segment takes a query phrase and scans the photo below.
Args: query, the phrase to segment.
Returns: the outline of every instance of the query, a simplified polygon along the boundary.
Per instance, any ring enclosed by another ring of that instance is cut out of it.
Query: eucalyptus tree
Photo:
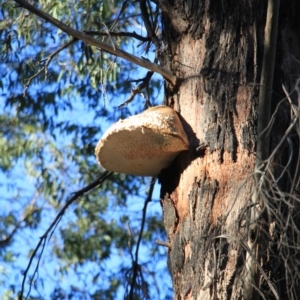
[[[29,115],[38,119],[44,127],[55,134],[58,129],[69,130],[53,123],[48,110],[56,112],[71,104],[74,91],[88,98],[88,104],[96,115],[109,113],[98,108],[100,92],[96,85],[102,80],[102,88],[110,89],[104,74],[116,74],[108,82],[116,84],[109,94],[116,96],[134,64],[149,70],[125,102],[129,106],[142,87],[145,91],[146,105],[153,104],[151,88],[159,86],[151,77],[153,71],[163,76],[164,94],[163,104],[171,107],[178,112],[189,141],[189,150],[181,153],[173,163],[158,176],[161,184],[161,200],[164,225],[169,240],[157,243],[167,248],[169,269],[172,277],[175,299],[296,299],[299,286],[299,134],[299,41],[297,37],[300,27],[299,15],[300,5],[296,0],[289,0],[280,6],[279,1],[222,1],[217,4],[210,1],[173,1],[159,0],[116,3],[95,1],[84,5],[67,2],[52,4],[40,2],[33,6],[22,0],[15,0],[22,8],[5,10],[11,12],[11,18],[5,18],[11,27],[4,30],[8,60],[13,47],[22,47],[25,40],[32,39],[41,58],[52,37],[48,30],[57,30],[57,35],[61,37],[58,51],[40,61],[44,67],[40,73],[45,73],[52,83],[44,92],[34,89],[38,71],[31,69],[29,75],[23,70],[28,70],[19,62],[13,73],[3,81],[10,92],[25,73],[28,79],[23,94],[8,97],[7,105],[15,107],[19,118]],[[152,62],[129,52],[129,45],[124,46],[129,36],[140,40],[144,51],[154,53]],[[14,149],[5,161],[7,168],[13,165],[11,159],[23,155],[34,158],[39,157],[39,149],[27,147]],[[61,50],[69,51],[69,55],[50,68],[52,59],[57,59]],[[127,191],[130,179],[119,182],[122,177],[116,177],[113,182]],[[139,25],[145,29],[146,35],[139,35],[127,29]],[[93,160],[88,167],[89,175],[97,172]],[[12,135],[23,140],[23,130]],[[63,99],[66,94],[69,101],[59,102],[57,95]],[[44,37],[40,42],[35,36]],[[56,187],[59,194],[63,187]],[[144,293],[141,297],[152,297]],[[32,120],[33,127],[38,121]],[[84,146],[93,144],[84,142]],[[107,190],[113,186],[104,186]],[[97,193],[103,193],[103,187]]]

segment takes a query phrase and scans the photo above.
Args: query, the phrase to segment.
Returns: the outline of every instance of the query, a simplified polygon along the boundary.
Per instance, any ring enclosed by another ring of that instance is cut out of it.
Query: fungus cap
[[[101,139],[95,149],[95,154],[100,165],[107,170],[126,174],[146,176],[158,176],[162,169],[167,168],[180,152],[189,149],[189,143],[179,118],[176,112],[168,106],[157,106],[148,109],[142,113],[114,123],[106,132]]]

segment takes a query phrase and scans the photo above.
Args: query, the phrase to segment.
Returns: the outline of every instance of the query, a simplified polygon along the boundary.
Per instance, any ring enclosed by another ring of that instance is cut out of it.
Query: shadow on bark
[[[186,120],[178,113],[179,118],[188,137],[190,145],[190,150],[181,152],[174,161],[167,169],[163,169],[160,174],[158,178],[162,186],[161,191],[161,198],[163,198],[166,193],[171,194],[175,190],[178,185],[182,172],[190,165],[193,160],[204,154],[205,148],[205,144],[200,142],[192,128]]]

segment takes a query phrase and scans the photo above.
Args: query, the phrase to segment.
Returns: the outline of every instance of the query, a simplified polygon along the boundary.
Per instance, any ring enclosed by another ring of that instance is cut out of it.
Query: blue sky
[[[11,284],[20,285],[22,278],[21,270],[28,266],[28,251],[35,247],[40,237],[55,217],[56,213],[41,195],[36,194],[35,185],[37,179],[28,175],[26,169],[34,166],[33,161],[26,161],[21,157],[9,174],[0,172],[0,197],[2,212],[8,213],[14,210],[19,211],[31,201],[37,201],[44,206],[43,220],[36,230],[24,229],[17,234],[15,242],[9,247],[15,255],[12,256],[12,263],[6,263],[0,260],[0,298],[4,299],[4,292],[9,290]],[[77,274],[72,274],[72,272],[61,281],[57,272],[58,262],[51,254],[51,244],[54,239],[59,239],[59,229],[76,220],[74,214],[74,210],[77,204],[73,204],[68,210],[62,219],[52,239],[48,243],[42,258],[39,270],[39,278],[45,280],[43,289],[40,284],[37,291],[33,290],[32,295],[38,295],[38,291],[42,292],[46,300],[57,283],[64,288],[68,289],[74,280],[77,280]],[[73,109],[60,112],[57,118],[58,121],[70,121],[82,125],[95,124],[93,111],[87,110],[79,96],[71,98]],[[117,119],[121,112],[117,107],[125,101],[131,92],[127,91],[115,98],[106,92],[100,102],[110,112],[112,117],[103,122],[103,120],[99,120],[99,132],[97,138],[100,139],[105,130]],[[140,186],[140,197],[129,197],[128,202],[128,211],[132,217],[129,225],[139,227],[145,198],[148,186]],[[162,289],[171,288],[171,281],[167,269],[167,250],[161,246],[161,252],[166,256],[154,267],[161,272],[159,283]],[[160,185],[156,183],[152,201],[148,207],[147,213],[161,215],[161,208],[159,200]],[[132,114],[144,109],[144,99],[139,95],[128,107],[122,108]],[[107,270],[113,270],[125,257],[115,251],[113,256],[105,262]],[[139,258],[141,264],[151,260],[146,246],[142,245]],[[77,271],[88,276],[89,272],[98,268],[94,263],[89,262]],[[58,135],[56,141],[51,140],[51,142],[59,143],[62,149],[71,142],[72,137],[62,137]],[[140,69],[129,74],[128,79],[143,78],[148,70]],[[127,51],[138,56],[142,54],[141,48],[137,48],[137,43],[129,43]],[[163,101],[162,88],[158,94],[151,95],[152,103],[157,105]],[[3,104],[6,99],[6,91],[2,90],[0,94],[0,114],[6,113]],[[110,212],[106,217],[108,221],[118,217],[118,208],[112,207]],[[69,195],[84,186],[67,186],[67,191]],[[23,54],[30,58],[35,45],[31,46]],[[132,27],[127,30],[134,30],[140,34],[145,34],[145,29]],[[84,287],[86,281],[82,278],[80,282],[75,282],[80,286]],[[123,299],[124,291],[120,290],[118,299]],[[74,176],[78,176],[74,167],[70,163],[70,169],[74,171]],[[149,52],[148,58],[153,61],[153,53]],[[31,89],[38,89],[39,85],[32,85]],[[44,75],[40,75],[40,81],[44,81]],[[52,49],[56,48],[51,39]],[[52,62],[49,67],[56,67]],[[105,91],[105,86],[98,86]],[[159,75],[154,75],[153,78],[159,78]],[[126,262],[130,267],[131,261]],[[53,85],[46,87],[53,89]],[[121,64],[124,60],[118,59]],[[166,298],[161,294],[161,299]],[[18,218],[22,218],[21,212]],[[103,280],[105,282],[105,271]]]
[[[19,255],[12,257],[13,263],[8,263],[0,262],[0,284],[2,281],[2,286],[0,286],[0,298],[5,299],[4,292],[9,290],[9,286],[15,284],[20,285],[22,278],[21,270],[27,266],[28,262],[28,253],[30,249],[34,248],[37,243],[39,238],[45,231],[57,213],[45,202],[45,211],[42,216],[43,221],[37,230],[22,230],[22,234],[17,236],[15,241],[11,248],[13,250],[17,247]],[[29,199],[36,197],[36,201],[44,201],[40,195],[35,195],[35,182],[36,178],[28,176],[23,165],[31,163],[20,158],[10,174],[0,172],[0,195],[2,206],[2,211],[7,214],[12,210],[21,210],[22,206],[27,204]],[[87,281],[83,280],[80,283],[72,272],[61,281],[57,276],[58,261],[52,257],[50,251],[51,239],[44,253],[39,270],[39,279],[45,280],[41,294],[46,300],[58,281],[61,287],[68,289],[74,279],[79,287],[84,287]],[[58,121],[71,121],[83,125],[89,125],[90,120],[93,120],[93,113],[85,108],[82,104],[81,99],[74,99],[73,103],[73,109],[64,111],[59,114]],[[139,226],[141,220],[135,216],[142,215],[143,201],[146,194],[147,186],[142,186],[140,190],[141,197],[132,197],[128,199],[128,206],[133,218],[130,222],[130,226]],[[156,183],[152,201],[147,209],[149,214],[161,214],[161,207],[159,201],[159,195],[160,185]],[[166,256],[165,260],[161,260],[156,267],[161,270],[163,280],[158,283],[161,284],[162,291],[166,286],[171,288],[171,281],[169,276],[166,272],[167,251],[163,247]],[[112,112],[117,110],[117,106],[124,102],[129,95],[125,94],[117,99],[112,99],[108,94],[105,103],[106,108]],[[70,207],[57,228],[56,233],[67,223],[74,219],[73,210],[76,204]],[[120,254],[115,252],[114,254],[105,264],[109,270],[115,268],[123,258]],[[131,111],[136,111],[137,102],[142,108],[144,100],[140,97],[136,97],[136,99],[124,109]],[[141,246],[139,259],[141,264],[152,259],[147,256],[147,247]],[[88,272],[98,267],[89,262],[82,267],[82,270],[77,270],[88,277]],[[99,139],[104,131],[110,126],[113,121],[112,119],[104,123],[99,124]],[[67,146],[71,141],[71,137],[67,138],[58,136],[56,142]],[[113,210],[106,218],[111,219],[118,217],[117,210]],[[67,192],[70,194],[83,187],[81,186],[71,186]],[[146,71],[141,72],[144,73],[131,74],[133,79],[143,77]],[[31,294],[38,296],[38,291],[41,291],[41,284],[37,290],[33,289]],[[162,92],[158,95],[154,95],[156,102],[162,99]],[[124,291],[120,290],[119,295],[119,299],[123,299]],[[8,187],[13,184],[18,188],[18,192],[14,189]],[[3,105],[0,105],[0,113],[5,113]],[[11,200],[16,198],[16,202]],[[55,234],[54,238],[59,238]],[[127,265],[130,266],[130,260]]]

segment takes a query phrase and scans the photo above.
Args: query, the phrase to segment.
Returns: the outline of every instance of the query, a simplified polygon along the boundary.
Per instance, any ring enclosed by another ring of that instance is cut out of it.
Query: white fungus
[[[157,106],[148,109],[142,113],[114,123],[105,133],[99,142],[95,150],[95,154],[100,165],[107,170],[126,174],[146,176],[158,176],[162,169],[168,167],[180,152],[189,149],[189,144],[188,139],[177,114],[174,110],[167,106]]]

